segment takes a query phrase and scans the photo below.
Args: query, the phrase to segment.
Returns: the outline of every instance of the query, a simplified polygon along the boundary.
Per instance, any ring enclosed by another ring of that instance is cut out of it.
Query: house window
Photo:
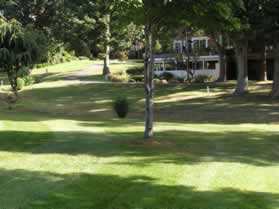
[[[207,47],[207,40],[205,39],[195,39],[197,40],[193,40],[193,48],[196,49],[206,49]]]
[[[190,69],[197,70],[203,70],[203,62],[202,61],[199,61],[195,62],[191,62],[189,63]]]
[[[200,49],[206,49],[207,47],[206,40],[201,40],[199,41],[200,47],[199,45]]]
[[[176,42],[175,45],[175,49],[176,53],[181,53],[182,52],[182,48],[181,43]]]
[[[216,64],[219,62],[215,61],[208,61],[204,63],[206,64],[205,65],[206,69],[211,70],[216,70]]]

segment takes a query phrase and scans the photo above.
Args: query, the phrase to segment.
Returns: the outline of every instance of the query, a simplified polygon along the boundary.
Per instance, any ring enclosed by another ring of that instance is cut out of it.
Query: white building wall
[[[196,77],[202,75],[210,76],[215,80],[217,80],[219,78],[220,72],[220,66],[218,62],[216,65],[215,71],[214,69],[205,69],[195,70],[194,73],[194,77]],[[155,70],[154,74],[157,76],[161,76],[165,72],[173,74],[176,78],[187,78],[187,74],[186,70],[168,70],[170,71],[164,70],[166,71],[160,70]]]

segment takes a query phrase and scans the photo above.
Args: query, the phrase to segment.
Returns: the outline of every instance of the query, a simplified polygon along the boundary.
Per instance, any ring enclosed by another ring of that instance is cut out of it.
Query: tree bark
[[[220,74],[218,80],[220,82],[226,82],[227,80],[227,73],[226,64],[225,51],[222,47],[218,47],[219,60],[220,70]]]
[[[145,139],[149,139],[153,137],[153,120],[154,114],[153,109],[154,105],[153,101],[154,91],[154,86],[153,79],[154,75],[153,71],[154,61],[154,51],[156,43],[156,32],[155,27],[151,27],[153,26],[148,22],[147,21],[145,28],[145,77],[144,81],[146,101],[145,102],[145,128],[144,137]]]
[[[272,98],[279,98],[279,43],[276,43],[276,45],[274,49],[274,72],[273,81],[272,94]]]
[[[8,77],[11,87],[12,90],[15,96],[18,96],[17,85],[17,76],[15,76],[13,72],[8,72]]]
[[[218,54],[218,58],[220,69],[220,73],[217,81],[220,82],[226,82],[227,80],[227,71],[226,66],[227,68],[226,61],[226,51],[224,41],[224,36],[219,34],[211,33],[212,40],[215,42],[217,48]]]
[[[242,96],[246,93],[248,92],[248,44],[247,40],[236,44],[236,49],[237,69],[237,85],[234,94],[236,96]]]
[[[111,37],[110,22],[111,19],[110,14],[107,14],[105,17],[105,25],[106,29],[105,34],[105,44],[104,42],[105,48],[104,46],[105,50],[104,66],[103,69],[103,75],[107,80],[107,77],[110,73],[110,41]]]
[[[262,49],[262,58],[261,62],[262,60],[261,66],[259,80],[262,81],[267,81],[267,47],[264,45]]]

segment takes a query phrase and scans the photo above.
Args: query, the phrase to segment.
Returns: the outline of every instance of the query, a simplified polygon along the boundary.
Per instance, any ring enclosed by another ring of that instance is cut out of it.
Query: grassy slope
[[[44,80],[53,81],[63,80],[64,78],[75,74],[82,70],[92,68],[92,66],[96,66],[96,69],[89,71],[80,77],[81,80],[85,80],[89,81],[94,80],[102,80],[102,61],[96,60],[98,61],[83,60],[85,61],[76,61],[68,63],[51,66],[47,68],[37,69],[34,70],[33,75],[39,77],[43,78]],[[116,60],[112,60],[111,63],[111,72],[114,73],[125,71],[128,69],[143,66],[142,62],[138,60],[132,60],[124,63]]]
[[[57,81],[38,84],[21,92],[21,98],[15,110],[8,112],[5,107],[1,107],[0,136],[0,206],[8,209],[13,208],[103,208],[150,208],[225,209],[279,209],[279,135],[278,102],[269,99],[267,90],[255,90],[246,98],[233,98],[228,95],[232,90],[230,86],[226,88],[213,88],[209,97],[205,88],[186,88],[182,86],[156,86],[155,123],[155,141],[151,143],[142,143],[144,95],[142,85],[116,84],[88,84],[80,85],[74,82]],[[132,105],[132,111],[127,120],[117,120],[111,108],[111,100],[119,94],[129,95]]]

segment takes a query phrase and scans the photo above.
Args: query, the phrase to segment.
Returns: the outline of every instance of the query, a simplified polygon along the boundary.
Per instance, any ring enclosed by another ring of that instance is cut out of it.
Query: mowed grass
[[[85,60],[81,61],[74,61],[66,63],[50,66],[45,68],[37,69],[33,69],[33,76],[37,77],[44,81],[53,81],[64,80],[68,77],[74,76],[81,71],[87,71],[78,76],[80,80],[93,81],[98,81],[103,80],[102,71],[103,65],[102,67],[103,61],[99,60]],[[121,62],[117,60],[111,60],[111,64],[110,67],[111,73],[123,72],[127,70],[139,67],[143,67],[143,60],[130,60],[126,62]]]
[[[12,111],[8,111],[5,105],[0,106],[0,208],[15,209],[36,208],[81,209],[97,208],[108,209],[122,208],[141,209],[159,209],[163,208],[190,209],[279,209],[279,101],[269,99],[269,90],[253,88],[250,94],[243,98],[230,97],[234,85],[212,86],[209,96],[205,86],[195,87],[186,87],[182,85],[156,85],[155,102],[155,138],[149,142],[143,140],[144,114],[144,92],[142,84],[83,84],[73,81],[47,81],[27,88],[20,95],[19,102]],[[112,100],[120,95],[127,95],[131,104],[131,111],[127,119],[117,119],[111,107]]]

